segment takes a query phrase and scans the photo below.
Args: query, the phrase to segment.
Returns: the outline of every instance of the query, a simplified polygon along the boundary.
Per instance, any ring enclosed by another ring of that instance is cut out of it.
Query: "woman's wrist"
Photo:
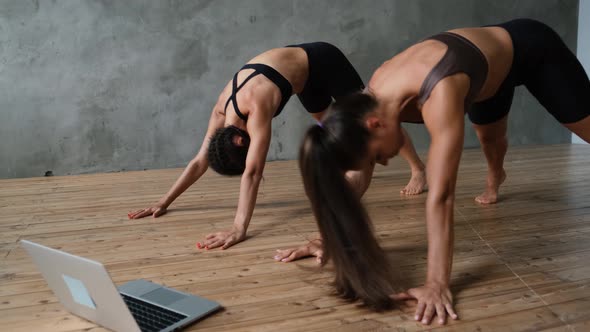
[[[439,287],[444,287],[448,288],[450,283],[447,278],[427,278],[426,282],[425,283],[426,286]]]

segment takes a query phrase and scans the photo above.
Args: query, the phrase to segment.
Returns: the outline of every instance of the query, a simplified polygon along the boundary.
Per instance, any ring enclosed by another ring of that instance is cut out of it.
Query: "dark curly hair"
[[[218,129],[211,138],[208,149],[208,161],[211,168],[221,175],[226,175],[230,176],[241,175],[245,169],[246,158],[250,142],[249,134],[244,130],[232,125]],[[234,143],[234,136],[242,137],[244,144],[239,146]]]

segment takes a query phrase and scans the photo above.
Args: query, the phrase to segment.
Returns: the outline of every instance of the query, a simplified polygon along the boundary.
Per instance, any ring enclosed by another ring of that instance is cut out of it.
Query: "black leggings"
[[[508,114],[511,105],[515,87],[523,84],[539,102],[561,123],[567,124],[579,121],[590,115],[590,82],[582,66],[576,57],[567,47],[556,32],[543,23],[529,19],[517,19],[494,26],[503,27],[511,35],[514,51],[514,56],[511,70],[495,95],[489,99],[473,104],[468,112],[469,118],[473,123],[482,125],[496,122]]]
[[[325,110],[331,103],[333,99],[337,99],[352,93],[361,91],[364,87],[363,81],[352,65],[341,51],[337,47],[325,42],[316,42],[286,46],[288,47],[299,47],[306,51],[308,57],[309,73],[306,83],[302,92],[298,94],[298,98],[309,113],[317,113]]]

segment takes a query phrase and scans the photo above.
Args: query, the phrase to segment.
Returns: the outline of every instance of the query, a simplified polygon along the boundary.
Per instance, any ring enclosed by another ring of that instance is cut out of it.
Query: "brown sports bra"
[[[419,105],[423,105],[429,97],[432,91],[438,82],[444,78],[459,73],[464,73],[470,77],[470,88],[465,100],[465,113],[482,87],[487,77],[488,69],[488,64],[484,55],[479,48],[463,36],[449,32],[444,32],[425,39],[426,40],[437,40],[447,45],[447,50],[441,59],[433,68],[427,76],[422,85],[417,100]]]

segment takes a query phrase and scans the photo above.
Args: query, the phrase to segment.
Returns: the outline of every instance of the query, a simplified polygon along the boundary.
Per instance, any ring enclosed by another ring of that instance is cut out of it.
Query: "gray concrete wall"
[[[139,0],[113,1],[0,0],[0,178],[41,176],[50,170],[56,175],[183,166],[195,154],[205,133],[210,111],[220,91],[236,70],[250,58],[267,49],[297,42],[324,40],[340,46],[366,80],[382,62],[419,39],[445,29],[494,23],[522,16],[540,19],[552,26],[574,50],[576,45],[578,0],[428,0],[379,0],[369,1],[347,0],[281,0],[151,1]],[[512,144],[537,144],[570,142],[570,134],[564,130],[523,90],[518,90],[510,118],[510,140]],[[273,125],[273,142],[268,156],[270,160],[295,158],[301,136],[310,120],[294,97]],[[428,147],[428,136],[423,128],[410,125],[409,130],[419,150]],[[465,146],[478,146],[473,131],[468,131]]]
[[[590,73],[590,0],[580,0],[579,3],[578,28],[577,49],[577,56],[580,61],[584,67],[587,74]],[[581,138],[574,134],[572,134],[572,143],[581,144],[587,144]]]

